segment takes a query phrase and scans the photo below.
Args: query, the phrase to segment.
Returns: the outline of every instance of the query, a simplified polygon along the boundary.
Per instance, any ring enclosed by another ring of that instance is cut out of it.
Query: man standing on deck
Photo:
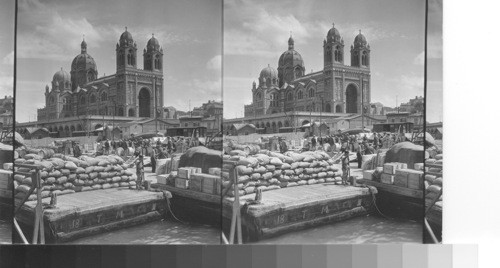
[[[137,152],[136,153],[137,157],[135,161],[136,163],[136,173],[137,177],[136,188],[138,190],[142,190],[143,179],[144,171],[143,156],[141,153]]]
[[[341,159],[342,167],[342,184],[344,185],[348,185],[348,181],[350,173],[349,160],[349,151],[346,149],[342,149],[343,155]]]

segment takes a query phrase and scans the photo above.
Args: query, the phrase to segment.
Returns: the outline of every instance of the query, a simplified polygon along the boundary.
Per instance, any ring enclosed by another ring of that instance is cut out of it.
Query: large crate
[[[423,188],[424,173],[421,171],[414,170],[408,174],[408,188],[420,190],[424,189]]]
[[[394,175],[387,174],[383,173],[381,176],[381,182],[387,184],[393,184],[394,182]]]
[[[374,170],[367,170],[363,171],[363,179],[372,180],[373,178],[373,173],[376,171]]]
[[[209,172],[210,175],[213,175],[220,176],[222,171],[221,172],[221,168],[216,167],[214,168],[209,168],[208,172]]]
[[[221,189],[222,185],[221,184],[221,180],[220,176],[212,175],[208,175],[204,174],[205,176],[203,182],[202,191],[209,194],[220,195],[221,193]]]
[[[168,174],[166,175],[157,175],[157,182],[158,184],[162,184],[166,185],[169,183],[167,183],[169,175]]]
[[[399,165],[398,163],[385,163],[383,167],[383,170],[385,174],[393,175],[395,174],[397,169],[398,169]]]
[[[12,172],[13,171],[0,169],[0,189],[5,190],[11,191],[13,187],[13,174]]]
[[[189,181],[188,179],[180,178],[175,178],[175,187],[178,188],[187,189],[189,186]]]
[[[398,169],[395,174],[394,181],[394,185],[407,188],[408,186],[408,177],[409,171],[406,169]]]
[[[203,174],[192,174],[190,179],[189,182],[189,189],[193,191],[202,192],[202,183],[205,177],[201,176]]]

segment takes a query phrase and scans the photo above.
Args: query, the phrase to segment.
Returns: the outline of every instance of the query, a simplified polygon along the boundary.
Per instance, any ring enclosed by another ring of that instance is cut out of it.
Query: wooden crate
[[[221,168],[209,168],[209,170],[208,171],[210,175],[215,175],[220,176],[222,171],[221,172]]]
[[[381,176],[381,182],[387,184],[393,184],[394,182],[394,175],[390,175],[390,174],[383,173]]]
[[[189,189],[193,191],[202,192],[202,185],[204,178],[203,176],[199,176],[203,174],[192,174],[190,179],[189,182]]]
[[[12,190],[13,177],[12,172],[13,171],[8,170],[4,170],[0,169],[0,189],[7,190]]]
[[[175,178],[175,187],[178,188],[187,189],[189,186],[189,181],[188,179],[180,178]]]
[[[399,164],[397,163],[385,163],[383,167],[383,170],[385,174],[394,175],[399,166]]]
[[[205,175],[204,177],[202,191],[209,194],[220,195],[221,193],[221,180],[220,176],[211,175],[203,174]]]
[[[186,179],[190,179],[192,173],[192,169],[193,168],[189,167],[178,168],[178,177],[181,178]]]
[[[169,175],[168,174],[166,175],[158,175],[157,178],[157,182],[158,184],[162,184],[167,185],[167,183]]]
[[[396,172],[394,179],[394,185],[407,188],[408,186],[408,175],[409,173],[407,169],[397,169]]]
[[[374,174],[375,170],[367,170],[363,171],[363,178],[368,180],[372,180],[373,172]]]
[[[421,190],[423,189],[423,185],[424,175],[422,171],[413,171],[408,174],[408,188],[414,189]]]
[[[417,170],[423,170],[424,168],[424,163],[415,163],[414,165],[414,169]]]

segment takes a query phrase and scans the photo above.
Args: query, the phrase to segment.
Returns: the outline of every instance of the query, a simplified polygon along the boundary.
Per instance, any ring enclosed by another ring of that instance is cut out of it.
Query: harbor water
[[[282,235],[274,238],[258,241],[259,244],[321,244],[380,243],[422,243],[422,223],[405,220],[390,220],[374,215],[350,219],[336,223],[316,227]],[[188,223],[184,224],[171,219],[160,221],[79,239],[69,243],[76,244],[220,244],[220,228],[204,225]]]

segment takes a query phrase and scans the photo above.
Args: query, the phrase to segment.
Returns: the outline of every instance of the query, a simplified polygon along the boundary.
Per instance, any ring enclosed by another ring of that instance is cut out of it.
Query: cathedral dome
[[[260,73],[260,78],[271,78],[271,79],[279,77],[277,75],[277,70],[273,68],[268,65],[268,66],[263,69],[262,70]]]
[[[354,46],[357,47],[362,47],[367,45],[367,41],[365,37],[361,32],[361,30],[358,35],[355,37],[354,42]]]
[[[71,67],[72,70],[83,69],[87,69],[91,68],[93,69],[97,69],[96,66],[95,59],[94,61],[93,57],[86,53],[83,53],[76,56],[73,61]]]
[[[63,68],[62,68],[54,74],[52,82],[55,85],[61,85],[65,87],[67,87],[71,81],[71,78],[69,73],[63,70]]]
[[[303,60],[300,54],[296,51],[292,49],[290,50],[288,50],[283,53],[282,54],[279,59],[279,66],[283,66],[289,64],[289,63],[294,66],[294,65],[298,65],[296,64],[303,66]]]
[[[147,51],[151,51],[154,50],[158,51],[160,49],[160,45],[158,40],[154,37],[154,34],[149,40],[147,44]]]
[[[334,24],[333,24],[331,29],[328,31],[327,36],[327,41],[334,41],[338,42],[342,39],[341,38],[339,31],[335,28]]]
[[[278,74],[277,70],[273,68],[268,65],[268,66],[261,70],[263,71],[260,72],[259,81],[259,85],[266,84],[269,86],[273,85],[277,85],[278,79]]]
[[[129,33],[126,27],[125,30],[126,28],[125,32],[122,33],[119,40],[120,46],[126,45],[130,45],[130,46],[134,43],[133,38],[130,32]]]

